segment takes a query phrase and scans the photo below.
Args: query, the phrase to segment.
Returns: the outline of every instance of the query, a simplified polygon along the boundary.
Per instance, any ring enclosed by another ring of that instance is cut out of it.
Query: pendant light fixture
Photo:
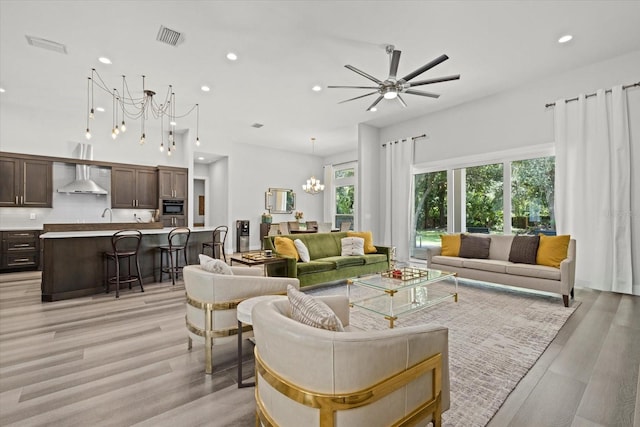
[[[325,187],[320,180],[316,178],[312,175],[306,182],[307,183],[302,185],[303,190],[308,193],[314,195],[319,193],[323,191]],[[314,154],[315,138],[311,138],[312,148],[312,155]]]
[[[87,94],[87,124],[85,136],[87,140],[92,137],[91,128],[91,122],[94,118],[94,88],[96,87],[110,94],[112,98],[112,126],[111,135],[114,140],[126,131],[125,117],[132,120],[140,120],[141,125],[140,144],[145,144],[147,138],[145,130],[145,125],[150,116],[160,120],[161,135],[160,140],[160,151],[164,153],[164,133],[168,131],[167,152],[168,156],[177,150],[175,136],[177,124],[176,120],[190,115],[195,109],[197,114],[196,129],[196,145],[200,146],[199,131],[199,105],[196,104],[179,116],[176,111],[176,95],[171,84],[169,86],[163,103],[157,104],[154,98],[156,92],[147,89],[145,85],[146,76],[142,75],[142,97],[134,98],[131,94],[126,81],[126,76],[122,75],[122,90],[112,89],[106,84],[96,70],[92,68],[91,75],[88,79]],[[165,131],[164,122],[166,115],[168,127]]]

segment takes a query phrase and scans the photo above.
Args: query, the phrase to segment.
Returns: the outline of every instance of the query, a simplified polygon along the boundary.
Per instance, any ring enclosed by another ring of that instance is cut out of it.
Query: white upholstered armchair
[[[285,299],[258,303],[253,309],[252,316],[256,346],[256,402],[258,419],[264,426],[331,426],[368,427],[398,425],[425,425],[432,421],[436,427],[441,424],[441,413],[449,408],[448,328],[425,325],[376,331],[355,331],[349,325],[349,309],[347,297],[343,296],[317,297],[330,306],[344,324],[346,332],[334,332],[305,325],[290,318],[289,300]]]
[[[205,271],[198,265],[184,266],[183,273],[187,300],[186,309],[186,324],[188,331],[188,348],[192,349],[192,339],[205,343],[205,370],[208,375],[213,372],[212,348],[213,344],[219,344],[235,340],[238,330],[236,312],[237,305],[244,300],[255,296],[266,295],[286,294],[287,284],[299,288],[299,283],[297,279],[274,277],[264,277],[262,269],[253,267],[230,267],[234,275],[217,274]],[[252,327],[246,325],[247,331]]]

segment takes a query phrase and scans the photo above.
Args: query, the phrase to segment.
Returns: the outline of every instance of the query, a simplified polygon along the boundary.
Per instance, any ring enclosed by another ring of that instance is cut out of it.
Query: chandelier
[[[317,194],[324,190],[325,186],[321,183],[319,179],[317,179],[312,175],[306,182],[306,184],[303,184],[302,187],[304,191],[313,195]],[[314,154],[314,150],[315,138],[311,138],[312,148],[312,154]]]
[[[176,106],[175,95],[172,85],[169,85],[164,99],[159,105],[154,98],[157,93],[145,87],[145,75],[142,76],[142,96],[137,98],[132,96],[126,81],[126,76],[122,75],[122,88],[121,92],[116,89],[111,90],[94,68],[92,68],[87,87],[87,126],[85,136],[88,141],[92,137],[90,124],[95,115],[94,102],[94,89],[97,87],[110,95],[112,99],[112,123],[111,136],[115,140],[120,133],[126,132],[127,127],[125,119],[140,120],[141,126],[139,144],[146,143],[145,122],[151,118],[160,119],[160,127],[161,131],[159,148],[160,152],[165,152],[165,118],[167,123],[168,136],[166,149],[169,156],[176,151],[175,131],[176,125],[176,120],[187,116],[196,110],[196,145],[200,146],[199,131],[199,104],[195,104],[187,111],[180,115],[176,114]]]

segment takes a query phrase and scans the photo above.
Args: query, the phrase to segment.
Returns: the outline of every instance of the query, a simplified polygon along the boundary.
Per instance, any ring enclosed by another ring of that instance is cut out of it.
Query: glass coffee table
[[[393,270],[377,274],[353,278],[347,281],[348,296],[351,305],[381,315],[389,321],[389,327],[393,328],[398,317],[432,306],[448,299],[458,300],[458,288],[457,273],[447,272],[438,270],[408,267]],[[372,291],[364,297],[352,300],[352,286],[367,288]],[[429,286],[435,283],[448,280],[454,282],[454,286],[451,291],[439,289]]]

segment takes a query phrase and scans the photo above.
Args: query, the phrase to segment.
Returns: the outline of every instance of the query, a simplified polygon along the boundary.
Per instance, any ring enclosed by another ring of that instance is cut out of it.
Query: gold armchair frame
[[[384,397],[406,385],[427,372],[432,371],[431,383],[432,397],[429,401],[423,403],[406,416],[396,421],[392,426],[411,426],[431,415],[434,427],[441,427],[442,354],[438,353],[365,389],[345,394],[332,394],[316,393],[302,388],[284,379],[270,369],[261,358],[256,347],[254,351],[256,372],[256,387],[255,391],[256,407],[256,426],[263,425],[269,427],[276,427],[277,425],[267,412],[260,397],[258,379],[263,379],[276,390],[290,399],[305,406],[319,409],[320,427],[333,427],[335,423],[335,412],[352,409],[370,404]]]

